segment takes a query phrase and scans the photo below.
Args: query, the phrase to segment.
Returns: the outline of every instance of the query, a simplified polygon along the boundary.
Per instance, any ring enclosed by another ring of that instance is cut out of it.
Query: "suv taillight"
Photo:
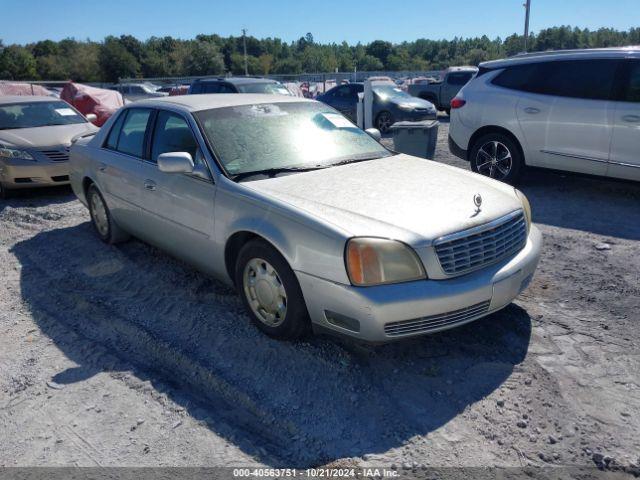
[[[450,105],[451,109],[458,109],[463,107],[466,103],[467,102],[463,99],[458,97],[455,97],[451,100]]]

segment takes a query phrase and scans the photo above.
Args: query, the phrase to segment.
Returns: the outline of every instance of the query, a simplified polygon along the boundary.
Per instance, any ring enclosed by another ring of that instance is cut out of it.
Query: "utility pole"
[[[244,57],[244,62],[245,76],[248,76],[248,61],[247,57],[246,38],[246,29],[242,28],[243,39]]]
[[[527,48],[529,33],[529,26],[530,12],[531,0],[526,0],[526,3],[522,5],[526,8],[525,19],[524,40],[524,50],[525,54],[527,52]]]

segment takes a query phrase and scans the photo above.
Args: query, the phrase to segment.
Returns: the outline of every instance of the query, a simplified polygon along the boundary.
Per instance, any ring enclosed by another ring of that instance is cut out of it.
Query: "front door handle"
[[[524,112],[530,114],[536,114],[540,113],[540,109],[533,107],[526,107],[525,109],[524,107]]]
[[[633,123],[637,123],[640,122],[640,115],[626,115],[622,117],[625,122]]]
[[[101,172],[105,172],[107,169],[107,165],[104,163],[100,163],[99,166],[99,171]]]
[[[155,191],[156,189],[156,183],[153,181],[148,179],[144,181],[144,188],[150,191]]]

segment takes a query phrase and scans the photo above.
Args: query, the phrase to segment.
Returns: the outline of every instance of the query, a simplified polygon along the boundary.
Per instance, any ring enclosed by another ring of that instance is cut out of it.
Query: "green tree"
[[[37,79],[36,61],[30,51],[24,47],[16,45],[11,45],[2,49],[0,56],[0,78],[14,80],[24,80]]]
[[[190,44],[190,49],[184,60],[184,74],[192,76],[203,75],[216,75],[224,73],[224,60],[219,50],[214,43],[195,41]]]
[[[137,77],[140,73],[140,65],[133,54],[115,37],[107,37],[101,47],[99,53],[98,59],[104,80],[111,82],[116,82],[120,78],[130,78]]]

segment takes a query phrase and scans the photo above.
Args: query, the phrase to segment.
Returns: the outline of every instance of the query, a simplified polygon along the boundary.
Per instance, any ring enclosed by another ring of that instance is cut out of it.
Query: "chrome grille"
[[[69,149],[67,148],[63,150],[41,150],[41,152],[51,160],[54,161],[69,161]]]
[[[457,310],[412,320],[387,323],[384,327],[385,333],[390,336],[397,336],[421,333],[426,333],[468,322],[478,318],[486,314],[489,311],[490,299],[481,303]]]
[[[479,269],[508,257],[518,252],[524,247],[526,240],[526,222],[522,211],[517,211],[488,224],[441,238],[435,242],[435,250],[442,268],[447,275],[459,275]]]

